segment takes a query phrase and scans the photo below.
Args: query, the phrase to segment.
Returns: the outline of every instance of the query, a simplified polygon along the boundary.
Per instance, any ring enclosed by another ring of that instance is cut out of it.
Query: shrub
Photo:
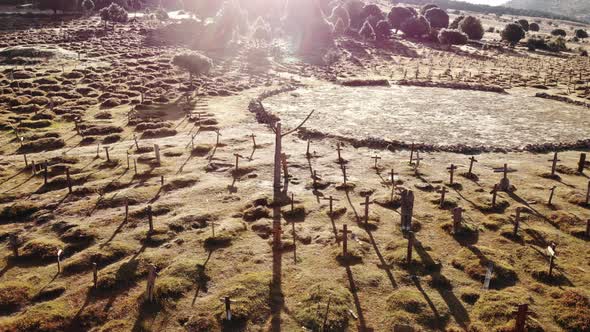
[[[469,39],[474,40],[481,40],[484,35],[484,29],[480,20],[472,16],[466,16],[459,24],[459,29],[467,35]]]
[[[431,28],[447,28],[449,25],[449,17],[445,10],[443,10],[439,8],[432,8],[428,10],[427,10],[425,14],[425,18],[429,21]]]
[[[199,53],[193,53],[189,54],[185,54],[179,55],[174,56],[171,63],[189,72],[189,76],[191,80],[193,75],[199,76],[205,74],[206,74],[210,71],[213,64],[211,59]]]
[[[565,40],[563,37],[557,37],[555,38],[551,38],[547,44],[547,50],[551,51],[552,52],[559,52],[567,50],[567,48]]]
[[[371,40],[375,38],[375,31],[367,19],[363,25],[359,32],[359,35],[366,40]]]
[[[391,26],[388,21],[384,20],[378,22],[375,29],[374,29],[377,41],[378,40],[386,40],[390,38],[391,36]]]
[[[128,14],[126,10],[122,7],[115,3],[111,3],[111,5],[107,7],[101,9],[99,12],[100,17],[104,21],[106,26],[108,21],[115,23],[126,23],[128,19]]]
[[[554,36],[559,36],[566,37],[567,34],[565,30],[561,29],[555,29],[551,31],[551,34]]]
[[[95,5],[93,1],[91,0],[84,0],[81,4],[82,9],[83,7],[84,12],[89,13],[93,11],[95,7]]]
[[[536,32],[540,31],[540,27],[538,23],[531,23],[529,26],[529,30],[535,32]]]
[[[558,298],[553,308],[552,313],[555,320],[562,328],[568,331],[586,331],[590,330],[590,299],[585,294],[572,290],[567,290]]]
[[[529,23],[528,21],[524,19],[521,19],[515,22],[520,25],[525,32],[529,31]]]
[[[361,16],[360,16],[365,22],[369,17],[373,16],[378,17],[384,17],[384,16],[381,10],[377,5],[373,4],[368,4],[363,7],[361,12]]]
[[[587,57],[588,57],[588,51],[586,50],[581,50],[580,52],[580,56]]]
[[[527,43],[527,47],[530,51],[534,51],[538,49],[546,49],[547,46],[544,38],[539,36],[532,36],[528,38]]]
[[[155,16],[157,20],[164,21],[169,19],[168,13],[162,8],[160,6],[154,13]]]
[[[462,15],[461,16],[457,16],[449,26],[449,29],[459,29],[459,25],[461,21],[466,17]]]
[[[420,9],[420,13],[421,15],[425,15],[426,12],[431,9],[436,8],[440,8],[437,5],[433,4],[426,4]]]
[[[441,44],[448,45],[462,45],[467,44],[468,38],[466,34],[458,30],[446,29],[442,29],[438,35],[438,39]]]
[[[359,27],[363,24],[362,13],[364,7],[364,3],[362,1],[356,0],[351,0],[346,2],[345,2],[344,6],[348,13],[349,13],[350,23],[350,27],[358,28]]]
[[[521,26],[518,24],[514,23],[510,23],[505,26],[505,27],[501,34],[503,40],[505,40],[509,42],[513,46],[525,37],[525,33]]]
[[[420,37],[429,34],[430,30],[430,25],[428,21],[424,16],[416,16],[418,17],[413,17],[407,20],[402,24],[401,29],[405,35],[412,37]]]
[[[401,29],[402,24],[409,19],[415,17],[415,15],[408,7],[395,6],[391,10],[387,18],[392,27],[397,31]]]
[[[583,39],[588,38],[588,34],[586,30],[581,29],[577,29],[576,31],[575,29],[575,34],[577,38]]]
[[[352,302],[352,298],[348,290],[337,283],[319,283],[312,286],[300,294],[302,297],[301,301],[297,301],[297,304],[294,310],[294,317],[300,324],[311,330],[316,331],[322,330],[327,331],[343,331],[347,330],[349,317],[348,313],[348,309]],[[328,301],[330,304],[330,313],[329,318],[322,314],[325,310],[325,306]]]
[[[344,28],[343,32],[344,31],[350,27],[350,20],[351,22],[350,16],[347,10],[343,5],[338,5],[340,6],[337,6],[332,10],[331,15],[328,19],[330,22],[336,25],[338,24],[338,20],[342,20],[342,25]]]

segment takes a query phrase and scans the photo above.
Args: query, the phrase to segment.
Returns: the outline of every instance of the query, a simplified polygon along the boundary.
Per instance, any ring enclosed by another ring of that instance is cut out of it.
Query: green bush
[[[402,25],[401,29],[405,35],[412,37],[420,37],[426,35],[430,33],[430,25],[428,21],[424,16],[419,16],[417,17],[413,17],[405,21]]]
[[[449,29],[459,29],[459,25],[461,21],[466,17],[462,15],[461,16],[457,16],[449,26]]]
[[[386,40],[390,38],[391,36],[391,26],[389,22],[385,20],[383,20],[378,22],[374,30],[375,31],[376,39],[379,40]]]
[[[551,31],[551,35],[556,36],[566,37],[567,34],[565,30],[561,29],[555,29]]]
[[[459,29],[467,35],[469,39],[474,40],[481,40],[484,35],[484,29],[480,20],[472,16],[466,16],[459,24]]]
[[[581,29],[577,29],[576,31],[575,29],[575,34],[577,38],[583,39],[588,38],[588,34],[586,30]]]
[[[409,19],[415,17],[415,13],[406,7],[396,6],[391,9],[391,10],[387,18],[392,27],[397,31],[401,29],[402,24]]]
[[[529,31],[529,24],[528,20],[524,19],[519,19],[521,20],[516,21],[522,28],[525,32]]]
[[[439,8],[432,8],[428,10],[427,10],[425,14],[424,13],[425,18],[429,21],[431,28],[447,28],[449,25],[449,17],[445,10],[443,10]]]
[[[525,37],[525,33],[520,24],[512,23],[508,23],[505,27],[501,34],[503,40],[508,41],[512,46],[516,45],[519,41]]]
[[[438,35],[438,39],[441,44],[448,45],[463,45],[467,43],[468,39],[466,34],[458,30],[446,29],[442,29]]]
[[[529,30],[533,32],[537,32],[540,31],[540,27],[538,23],[531,23],[529,26]]]
[[[189,73],[191,80],[193,75],[200,76],[209,73],[213,65],[213,63],[211,59],[199,53],[192,53],[188,54],[183,54],[174,56],[171,63],[185,70]]]

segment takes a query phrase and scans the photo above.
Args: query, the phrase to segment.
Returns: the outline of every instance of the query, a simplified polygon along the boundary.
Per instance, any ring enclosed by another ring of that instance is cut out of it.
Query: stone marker
[[[95,289],[97,288],[98,276],[98,272],[97,263],[95,262],[92,263],[93,267],[93,288]]]
[[[514,228],[513,233],[513,237],[517,237],[520,225],[520,223],[521,215],[520,217],[521,211],[521,207],[517,207],[516,210]]]

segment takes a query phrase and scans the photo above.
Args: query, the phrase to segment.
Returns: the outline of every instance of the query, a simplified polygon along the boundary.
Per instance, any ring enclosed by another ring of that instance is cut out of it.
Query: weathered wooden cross
[[[306,153],[306,158],[308,158],[308,160],[311,156],[310,151],[310,141],[308,138],[307,142]]]
[[[329,211],[331,217],[333,214],[333,202],[336,201],[340,201],[337,199],[333,198],[333,196],[329,196],[328,198],[321,198],[324,200],[328,200],[329,202]]]
[[[549,277],[553,276],[552,275],[552,272],[554,268],[554,261],[556,257],[556,251],[555,253],[556,245],[553,241],[550,246],[547,247],[547,253],[549,257]]]
[[[550,193],[550,195],[548,201],[548,205],[551,206],[552,204],[552,200],[554,196],[555,188],[556,190],[557,186],[553,186],[553,187],[549,189]]]
[[[58,274],[61,273],[61,256],[63,252],[62,248],[57,251],[57,272]]]
[[[499,185],[499,190],[508,191],[510,188],[510,183],[507,174],[510,173],[515,172],[518,170],[508,168],[508,164],[503,164],[505,165],[501,168],[495,168],[492,170],[496,173],[503,173],[503,177],[500,182]]]
[[[586,159],[586,153],[581,153],[580,158],[578,164],[578,173],[583,173],[585,167]]]
[[[250,136],[252,139],[253,145],[254,150],[257,146],[255,138],[257,137],[253,132]]]
[[[152,209],[151,205],[148,205],[146,209],[146,210],[148,217],[149,229],[148,234],[151,234],[153,231],[153,222]]]
[[[457,208],[453,208],[452,212],[453,220],[453,232],[454,234],[458,234],[460,232],[461,228],[462,217],[463,209],[460,207],[455,207]]]
[[[244,158],[243,156],[237,153],[232,154],[235,156],[235,168],[236,176],[239,169],[239,158]]]
[[[369,223],[369,206],[374,203],[372,202],[370,202],[370,195],[366,195],[368,196],[365,196],[365,202],[360,204],[362,205],[360,206],[364,206],[365,210],[364,220],[365,222],[365,227],[368,227]]]
[[[488,290],[490,285],[492,275],[493,271],[494,263],[490,261],[486,270],[486,273],[484,281],[483,288],[484,290]]]
[[[154,290],[155,286],[156,278],[158,274],[156,271],[156,266],[152,264],[148,265],[148,273],[146,289],[146,295],[147,299],[149,302],[153,302],[154,298]]]
[[[556,169],[557,163],[558,161],[562,161],[558,159],[558,154],[556,151],[552,160],[547,160],[552,162],[551,173],[552,176],[555,176]]]
[[[420,151],[416,151],[416,158],[414,160],[416,161],[414,165],[414,170],[416,175],[418,175],[418,169],[420,165],[420,161],[424,159],[420,157],[419,152]]]
[[[371,157],[371,159],[374,159],[374,169],[378,170],[379,169],[378,166],[378,160],[383,159],[377,155],[373,156],[375,157]]]
[[[347,224],[343,224],[343,229],[339,231],[343,233],[343,257],[347,257],[348,253],[347,252],[347,246],[348,234],[353,232],[351,231],[349,231],[347,227]]]
[[[410,190],[404,190],[401,194],[401,225],[402,231],[410,231],[411,227],[413,211],[414,201],[414,193]]]
[[[18,258],[19,257],[18,248],[19,250],[19,245],[18,236],[15,234],[13,233],[9,235],[10,246],[13,252],[13,256],[14,258]]]
[[[451,164],[448,168],[447,166],[447,170],[449,170],[450,176],[450,182],[449,182],[452,186],[454,183],[454,172],[458,167],[457,165]]]
[[[518,236],[519,226],[520,228],[521,210],[522,210],[521,207],[517,207],[516,210],[514,228],[513,233],[513,237],[517,238],[516,237]]]
[[[470,160],[470,164],[468,172],[469,175],[472,175],[473,166],[475,162],[479,162],[478,161],[474,156],[472,156],[468,159]]]
[[[445,200],[445,196],[447,192],[448,192],[446,187],[444,186],[443,185],[439,192],[441,195],[439,205],[440,208],[443,208],[444,206]]]
[[[343,161],[343,159],[341,157],[341,152],[342,150],[341,145],[338,141],[337,146],[337,148],[336,148],[338,156],[338,163],[342,163]]]
[[[525,332],[526,330],[526,320],[528,312],[528,304],[519,304],[516,313],[515,332]]]
[[[393,202],[393,198],[394,196],[396,183],[395,182],[395,175],[397,175],[399,174],[394,172],[394,168],[392,168],[390,174],[389,172],[391,184],[392,185],[390,201]]]
[[[231,300],[232,299],[228,296],[224,296],[226,297],[220,298],[220,301],[224,303],[225,306],[226,318],[227,321],[231,321],[232,317],[231,308],[231,303],[234,302],[235,304],[235,301]]]

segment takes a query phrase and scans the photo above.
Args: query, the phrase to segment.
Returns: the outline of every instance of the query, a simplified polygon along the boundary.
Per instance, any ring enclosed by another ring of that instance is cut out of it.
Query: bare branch
[[[306,122],[313,114],[315,111],[316,110],[312,110],[310,113],[297,127],[292,130],[287,132],[280,136],[282,137],[286,136],[296,131],[302,127]]]

